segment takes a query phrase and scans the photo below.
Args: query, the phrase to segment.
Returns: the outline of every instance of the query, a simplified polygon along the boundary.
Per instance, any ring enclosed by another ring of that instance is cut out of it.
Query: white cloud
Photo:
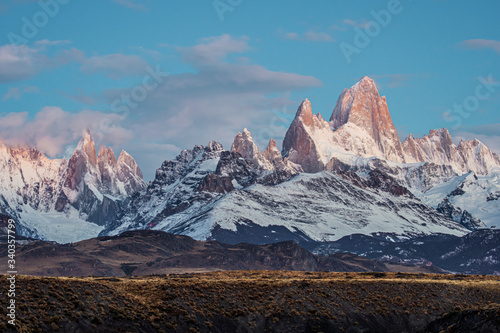
[[[18,113],[9,113],[3,117],[0,117],[0,128],[4,129],[13,128],[17,128],[23,125],[25,122],[27,118],[28,114],[28,112],[20,112]]]
[[[117,80],[127,76],[145,74],[148,63],[140,57],[135,55],[113,54],[101,56],[95,56],[79,60],[82,64],[81,71],[87,74],[92,74],[99,73],[107,76],[113,79]]]
[[[491,49],[500,54],[500,41],[483,39],[470,39],[464,41],[460,43],[461,46],[468,49]]]
[[[75,48],[71,48],[63,51],[55,57],[57,61],[62,64],[74,62],[81,64],[80,70],[85,74],[101,74],[116,80],[129,76],[146,74],[147,62],[139,56],[135,55],[117,54],[110,54],[98,56],[87,57],[83,51]]]
[[[0,137],[13,143],[28,143],[53,156],[65,153],[68,146],[72,147],[85,128],[99,129],[105,120],[106,135],[99,137],[99,131],[94,131],[101,143],[125,149],[137,160],[147,177],[151,177],[163,161],[175,157],[181,149],[190,148],[197,144],[206,144],[211,140],[217,140],[229,148],[236,133],[247,126],[257,138],[260,128],[269,128],[274,109],[296,108],[301,101],[289,99],[290,93],[321,85],[321,81],[311,76],[274,71],[252,62],[249,58],[235,56],[251,50],[247,37],[235,38],[229,35],[202,39],[197,45],[176,49],[182,60],[192,67],[193,71],[164,77],[161,85],[148,92],[147,98],[132,109],[126,119],[122,119],[119,115],[87,110],[76,113],[68,112],[56,107],[45,107],[31,120],[18,114],[0,117],[0,123],[7,124],[2,127]],[[118,77],[117,71],[125,70],[129,74],[138,72],[145,73],[144,64],[139,58],[116,56],[87,58],[83,52],[74,48],[60,53],[55,59],[60,63],[77,62],[82,64],[83,70],[89,73],[102,73]],[[114,89],[103,92],[102,97],[110,104],[124,93],[129,95],[133,87],[127,89]],[[77,91],[70,96],[76,99],[85,98],[85,92]],[[93,103],[101,96],[89,96],[88,103]],[[283,136],[285,128],[279,133],[273,133],[274,138]],[[297,99],[308,97],[304,95]]]
[[[44,54],[48,46],[63,45],[68,44],[70,41],[55,41],[43,40],[35,43],[39,47],[30,47],[25,45],[17,46],[9,44],[0,47],[0,83],[20,81],[28,79],[45,69],[54,68],[75,62],[81,64],[81,71],[86,74],[102,74],[113,79],[117,80],[127,76],[140,75],[144,75],[148,64],[142,57],[135,55],[115,54],[87,57],[84,52],[76,48],[66,49],[61,51],[51,58]]]
[[[237,53],[242,53],[250,50],[247,37],[241,37],[237,39],[228,34],[223,34],[225,35],[201,39],[199,44],[191,47],[176,47],[177,51],[180,53],[184,61],[197,66],[197,67],[204,66],[216,65],[225,58],[228,54]]]
[[[6,101],[10,99],[14,99],[17,100],[21,98],[21,92],[19,87],[11,87],[3,98],[3,99],[1,100]]]
[[[286,33],[284,37],[289,40],[301,41],[316,42],[334,42],[335,40],[332,36],[326,33],[322,32],[307,31],[303,34],[293,33],[295,32]]]
[[[0,83],[19,81],[29,78],[43,69],[53,65],[52,61],[47,57],[40,53],[41,49],[31,48],[25,45],[17,46],[7,44],[9,45],[0,46]]]

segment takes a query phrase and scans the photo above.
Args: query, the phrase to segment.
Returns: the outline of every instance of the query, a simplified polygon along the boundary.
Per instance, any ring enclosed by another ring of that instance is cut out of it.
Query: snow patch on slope
[[[105,228],[92,223],[87,222],[79,217],[79,212],[73,209],[66,215],[60,213],[55,211],[45,212],[39,212],[27,206],[20,216],[22,221],[35,228],[42,239],[53,241],[60,243],[71,243],[95,237]]]

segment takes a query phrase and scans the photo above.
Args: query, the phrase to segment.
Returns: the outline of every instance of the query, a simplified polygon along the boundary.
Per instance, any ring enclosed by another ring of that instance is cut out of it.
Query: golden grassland
[[[404,330],[409,332],[424,328],[427,324],[441,316],[470,309],[495,308],[500,302],[500,276],[481,276],[395,273],[344,273],[276,271],[231,271],[227,272],[194,273],[122,278],[65,278],[17,276],[17,331],[22,332],[157,332],[301,332],[342,331],[352,328],[369,328],[373,331],[398,332]],[[0,325],[1,332],[9,328],[3,321]],[[2,309],[6,307],[6,297],[2,297]],[[5,295],[7,282],[1,294]]]

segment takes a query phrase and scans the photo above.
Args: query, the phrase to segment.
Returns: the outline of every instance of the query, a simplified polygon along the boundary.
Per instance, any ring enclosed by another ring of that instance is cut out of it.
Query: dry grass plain
[[[432,274],[386,273],[343,273],[276,271],[230,271],[163,275],[121,278],[65,278],[17,276],[17,325],[15,331],[4,322],[0,323],[0,331],[39,332],[406,332],[431,331],[460,332],[472,325],[479,325],[490,333],[500,326],[500,277]],[[6,297],[2,297],[2,309],[6,307]],[[2,294],[7,290],[5,282]]]

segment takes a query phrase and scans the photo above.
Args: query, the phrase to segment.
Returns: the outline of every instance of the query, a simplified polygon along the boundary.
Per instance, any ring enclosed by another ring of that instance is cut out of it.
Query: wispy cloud
[[[86,105],[93,106],[98,104],[102,100],[102,96],[96,93],[91,93],[87,92],[82,89],[78,88],[71,92],[60,92],[60,94],[77,102]]]
[[[1,100],[6,101],[10,99],[14,99],[17,100],[21,98],[21,91],[19,87],[11,87],[3,98],[3,99]]]
[[[7,129],[14,128],[19,128],[25,123],[28,116],[28,112],[19,112],[17,113],[9,113],[6,115],[2,117],[0,117],[0,128],[3,131]],[[5,136],[4,140],[10,138],[6,137]],[[16,140],[18,139],[17,137]]]
[[[41,53],[41,49],[28,47],[27,45],[16,46],[9,44],[8,45],[0,46],[0,83],[13,82],[27,79],[44,69],[53,66],[52,60],[48,57]]]
[[[60,45],[71,44],[71,41],[69,40],[56,40],[52,41],[47,39],[43,39],[43,40],[36,41],[35,44],[42,45],[50,45],[48,46]]]
[[[199,44],[191,47],[177,47],[176,49],[181,55],[183,60],[188,63],[196,65],[198,67],[203,66],[203,67],[212,65],[212,64],[216,65],[225,59],[228,54],[241,53],[251,50],[248,44],[248,37],[233,38],[230,34],[225,34],[220,36],[205,38],[201,39]]]
[[[9,88],[8,92],[3,96],[2,100],[5,101],[12,99],[19,100],[25,92],[26,93],[40,93],[40,91],[38,87],[34,86],[24,86],[22,87],[13,87]]]
[[[467,49],[491,49],[500,54],[500,41],[483,39],[470,39],[464,41],[460,43],[460,47],[461,46]]]
[[[335,40],[332,36],[324,32],[320,32],[308,31],[302,34],[301,34],[293,32],[286,33],[284,36],[285,39],[290,40],[300,41],[317,42],[334,42]]]
[[[421,78],[426,78],[430,77],[430,74],[422,73],[398,73],[394,74],[368,75],[374,80],[375,80],[379,89],[386,88],[384,87],[391,88],[398,88],[408,86],[410,81]]]
[[[495,123],[491,124],[487,124],[475,126],[471,127],[466,130],[469,132],[476,133],[480,133],[486,135],[499,135],[500,137],[500,123]]]
[[[34,119],[30,120],[21,114],[13,114],[0,118],[2,137],[12,142],[26,142],[53,156],[64,153],[69,145],[73,145],[85,128],[98,128],[103,119],[113,127],[112,133],[106,134],[103,143],[114,145],[127,142],[127,150],[143,162],[145,173],[151,175],[156,167],[164,160],[176,156],[181,148],[187,148],[216,139],[228,147],[238,131],[245,127],[254,128],[258,137],[258,129],[268,128],[273,109],[281,109],[286,106],[296,107],[298,101],[289,99],[290,93],[322,85],[321,81],[311,76],[285,72],[277,72],[253,62],[243,54],[252,50],[248,37],[233,37],[228,34],[199,40],[194,46],[171,48],[183,62],[192,68],[190,71],[165,77],[161,85],[149,92],[147,98],[130,111],[130,115],[124,119],[115,114],[88,110],[75,113],[65,111],[57,107],[47,107],[38,112]],[[72,48],[57,55],[53,60],[62,63],[79,63],[83,72],[90,74],[101,73],[115,78],[136,73],[144,74],[145,64],[143,59],[135,56],[111,55],[88,57],[80,50]],[[105,101],[111,105],[115,99],[130,92],[130,88],[107,90],[98,95],[79,90],[64,94],[68,97],[89,105]],[[10,98],[17,94],[13,91]],[[285,133],[275,133],[279,136]]]
[[[144,73],[148,63],[141,57],[137,55],[117,54],[98,55],[90,57],[87,57],[84,52],[76,48],[64,49],[51,57],[47,56],[49,47],[57,45],[65,45],[70,44],[70,41],[63,40],[57,41],[42,40],[35,43],[36,47],[30,47],[25,45],[17,46],[9,44],[0,47],[0,83],[12,82],[25,80],[34,76],[43,70],[52,68],[56,68],[71,63],[77,63],[81,64],[80,70],[86,74],[101,74],[116,80],[129,76],[140,75]]]
[[[335,24],[331,26],[330,25],[329,30],[334,31],[346,31],[347,29],[346,27],[337,25],[338,24]]]
[[[358,22],[354,20],[348,19],[347,18],[342,21],[342,23],[343,23],[350,26],[362,28],[366,28],[368,21],[364,20],[362,20]]]
[[[141,11],[148,11],[148,9],[144,4],[140,3],[137,3],[140,1],[132,0],[111,0],[114,2],[120,5],[134,10]]]

